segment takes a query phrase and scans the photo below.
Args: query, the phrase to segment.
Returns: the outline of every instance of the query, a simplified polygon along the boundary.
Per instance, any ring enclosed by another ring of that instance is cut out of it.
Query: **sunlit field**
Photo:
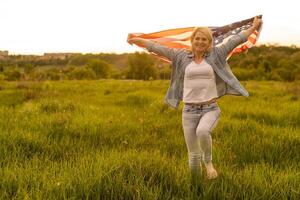
[[[218,102],[222,112],[220,121],[213,133],[213,159],[220,176],[214,180],[206,180],[204,171],[200,191],[191,187],[187,151],[184,141],[181,123],[181,107],[175,111],[164,104],[164,96],[170,81],[138,81],[105,80],[101,81],[16,82],[0,82],[0,199],[183,199],[300,199],[300,82],[287,83],[279,82],[243,82],[250,94],[250,98],[231,96],[222,97]]]

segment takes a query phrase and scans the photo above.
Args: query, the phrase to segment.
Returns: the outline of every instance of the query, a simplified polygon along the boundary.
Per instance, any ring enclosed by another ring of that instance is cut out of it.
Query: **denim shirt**
[[[240,33],[232,37],[226,42],[219,46],[212,48],[210,52],[206,54],[204,58],[207,63],[211,65],[214,71],[216,79],[217,92],[218,98],[224,95],[228,94],[230,95],[249,96],[249,94],[245,88],[241,84],[232,72],[228,64],[226,59],[228,54],[237,46],[242,43],[247,41],[246,34]],[[146,41],[146,47],[148,51],[167,58],[171,61],[172,65],[172,72],[170,85],[166,94],[165,99],[166,103],[170,105],[171,107],[176,108],[178,107],[183,97],[183,87],[185,70],[187,66],[194,60],[194,56],[192,52],[185,49],[174,49],[163,46],[157,43],[150,41]]]

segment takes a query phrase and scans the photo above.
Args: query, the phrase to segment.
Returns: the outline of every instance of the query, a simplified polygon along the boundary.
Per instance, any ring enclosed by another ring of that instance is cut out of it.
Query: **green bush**
[[[97,79],[95,78],[97,77],[95,73],[92,69],[86,68],[75,68],[74,70],[67,74],[67,77],[72,80],[77,79],[75,80],[91,79],[89,80],[93,79]]]
[[[96,75],[97,78],[106,78],[108,77],[112,67],[111,66],[110,64],[102,60],[96,59],[92,59],[94,60],[90,60],[87,65],[87,68],[93,70]]]
[[[10,69],[5,71],[4,72],[5,80],[11,81],[15,81],[20,80],[22,75],[21,72],[16,69]]]
[[[242,81],[245,80],[257,79],[257,71],[254,69],[248,69],[238,68],[234,68],[233,71],[234,75],[240,80]]]
[[[50,80],[60,80],[61,76],[61,73],[59,69],[54,68],[52,69],[45,70],[47,71],[44,73],[43,79]]]

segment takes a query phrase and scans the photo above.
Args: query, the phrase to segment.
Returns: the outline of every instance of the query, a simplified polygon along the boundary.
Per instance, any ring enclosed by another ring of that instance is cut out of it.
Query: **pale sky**
[[[261,14],[263,15],[264,24],[258,43],[265,43],[300,46],[300,2],[296,0],[254,0],[248,1],[238,0],[135,0],[54,0],[0,0],[0,18],[1,22],[0,39],[0,50],[7,50],[12,54],[42,54],[46,52],[76,52],[89,53],[112,52],[117,53],[132,52],[140,49],[132,46],[126,42],[127,34],[137,32],[148,33],[173,28],[178,28],[196,26],[222,26]]]

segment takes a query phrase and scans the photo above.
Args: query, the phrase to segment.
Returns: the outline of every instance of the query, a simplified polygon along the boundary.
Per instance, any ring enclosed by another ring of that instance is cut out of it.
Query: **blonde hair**
[[[211,29],[207,27],[195,27],[195,28],[191,35],[190,39],[191,45],[196,35],[196,33],[201,32],[208,40],[211,47],[212,45],[213,37]]]

